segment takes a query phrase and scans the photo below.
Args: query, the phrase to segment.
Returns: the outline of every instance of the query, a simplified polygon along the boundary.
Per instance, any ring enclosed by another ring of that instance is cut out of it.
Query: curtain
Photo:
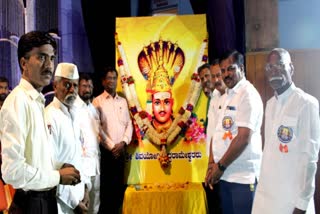
[[[244,0],[190,0],[193,9],[195,14],[207,13],[207,28],[209,36],[209,58],[211,61],[216,58],[219,58],[226,51],[232,49],[236,49],[240,52],[244,54],[245,50],[245,23],[244,4]]]

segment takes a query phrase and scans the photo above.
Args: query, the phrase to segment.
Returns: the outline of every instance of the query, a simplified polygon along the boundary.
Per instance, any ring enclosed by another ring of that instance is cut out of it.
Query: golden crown
[[[184,54],[182,50],[178,45],[173,43],[169,41],[164,41],[160,39],[159,41],[150,43],[149,45],[144,47],[141,51],[138,56],[138,63],[140,71],[144,77],[148,82],[147,87],[147,91],[151,92],[151,93],[163,91],[170,91],[173,84],[178,77],[183,67],[185,62],[185,58]]]

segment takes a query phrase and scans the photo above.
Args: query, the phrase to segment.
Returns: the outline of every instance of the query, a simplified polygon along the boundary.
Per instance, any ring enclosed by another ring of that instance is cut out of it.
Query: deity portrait
[[[125,18],[117,18],[115,38],[116,47],[116,59],[121,83],[117,89],[122,92],[127,100],[134,127],[132,142],[127,148],[128,160],[127,165],[128,181],[132,183],[165,182],[172,178],[176,180],[203,180],[201,175],[205,170],[194,167],[205,161],[205,155],[195,157],[192,161],[196,164],[190,164],[191,159],[182,154],[196,153],[200,154],[205,152],[205,141],[206,137],[204,123],[205,113],[204,109],[206,98],[201,95],[202,89],[197,69],[201,65],[208,62],[208,35],[206,29],[206,15],[176,16]],[[199,178],[193,176],[195,170]],[[154,173],[145,173],[151,169]],[[183,168],[183,173],[176,171]],[[172,165],[177,159],[181,160]],[[180,157],[176,158],[179,152]]]
[[[174,103],[174,99],[172,95],[172,86],[179,75],[183,67],[185,58],[182,50],[177,45],[167,41],[159,40],[143,48],[138,57],[138,62],[141,73],[147,81],[146,91],[148,95],[147,105],[148,113],[153,116],[151,122],[153,126],[158,133],[164,133],[169,129],[174,119],[173,111]]]
[[[173,99],[171,93],[172,92],[157,92],[152,95],[152,107],[153,117],[152,124],[159,133],[160,133],[168,129],[172,123],[173,119]]]

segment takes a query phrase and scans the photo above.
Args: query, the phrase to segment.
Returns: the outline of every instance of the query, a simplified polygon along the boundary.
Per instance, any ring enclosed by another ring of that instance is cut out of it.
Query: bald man
[[[319,104],[317,99],[296,87],[292,80],[294,69],[289,53],[285,49],[279,48],[275,48],[268,54],[265,70],[267,80],[274,91],[274,96],[266,103],[265,120],[265,143],[260,178],[257,188],[253,208],[253,214],[282,214],[315,213],[313,196],[315,189],[315,176],[317,168],[318,155],[320,142]]]

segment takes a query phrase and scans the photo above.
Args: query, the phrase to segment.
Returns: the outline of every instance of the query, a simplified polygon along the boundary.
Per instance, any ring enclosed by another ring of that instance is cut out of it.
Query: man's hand
[[[87,214],[88,212],[88,208],[90,207],[88,207],[82,202],[81,201],[75,209],[74,208],[74,213],[77,214]]]
[[[89,192],[87,187],[85,187],[85,191],[83,200],[81,201],[85,206],[89,208],[90,201]]]
[[[212,176],[212,171],[214,163],[215,162],[210,162],[208,165],[208,166],[205,179],[205,184],[206,188],[208,185],[211,190],[213,189],[213,183],[210,182],[212,179],[213,174]]]
[[[123,153],[124,155],[125,150],[124,150],[126,143],[123,141],[119,142],[121,143],[115,144],[115,145],[111,151],[113,155],[115,158],[119,158]]]
[[[295,208],[293,212],[293,214],[304,214],[307,212],[305,210],[301,210],[297,208]]]
[[[213,189],[213,185],[219,182],[220,179],[223,174],[223,171],[220,170],[217,163],[212,163],[210,166],[210,170],[207,171],[207,173],[205,181],[205,185],[209,185],[210,189]]]
[[[82,200],[74,210],[74,213],[79,214],[87,214],[88,212],[90,200],[89,197],[89,192],[87,187],[85,187],[85,189],[84,198]]]
[[[67,185],[75,185],[81,182],[80,173],[73,165],[69,164],[64,164],[60,170],[59,169],[60,177],[60,184]]]

